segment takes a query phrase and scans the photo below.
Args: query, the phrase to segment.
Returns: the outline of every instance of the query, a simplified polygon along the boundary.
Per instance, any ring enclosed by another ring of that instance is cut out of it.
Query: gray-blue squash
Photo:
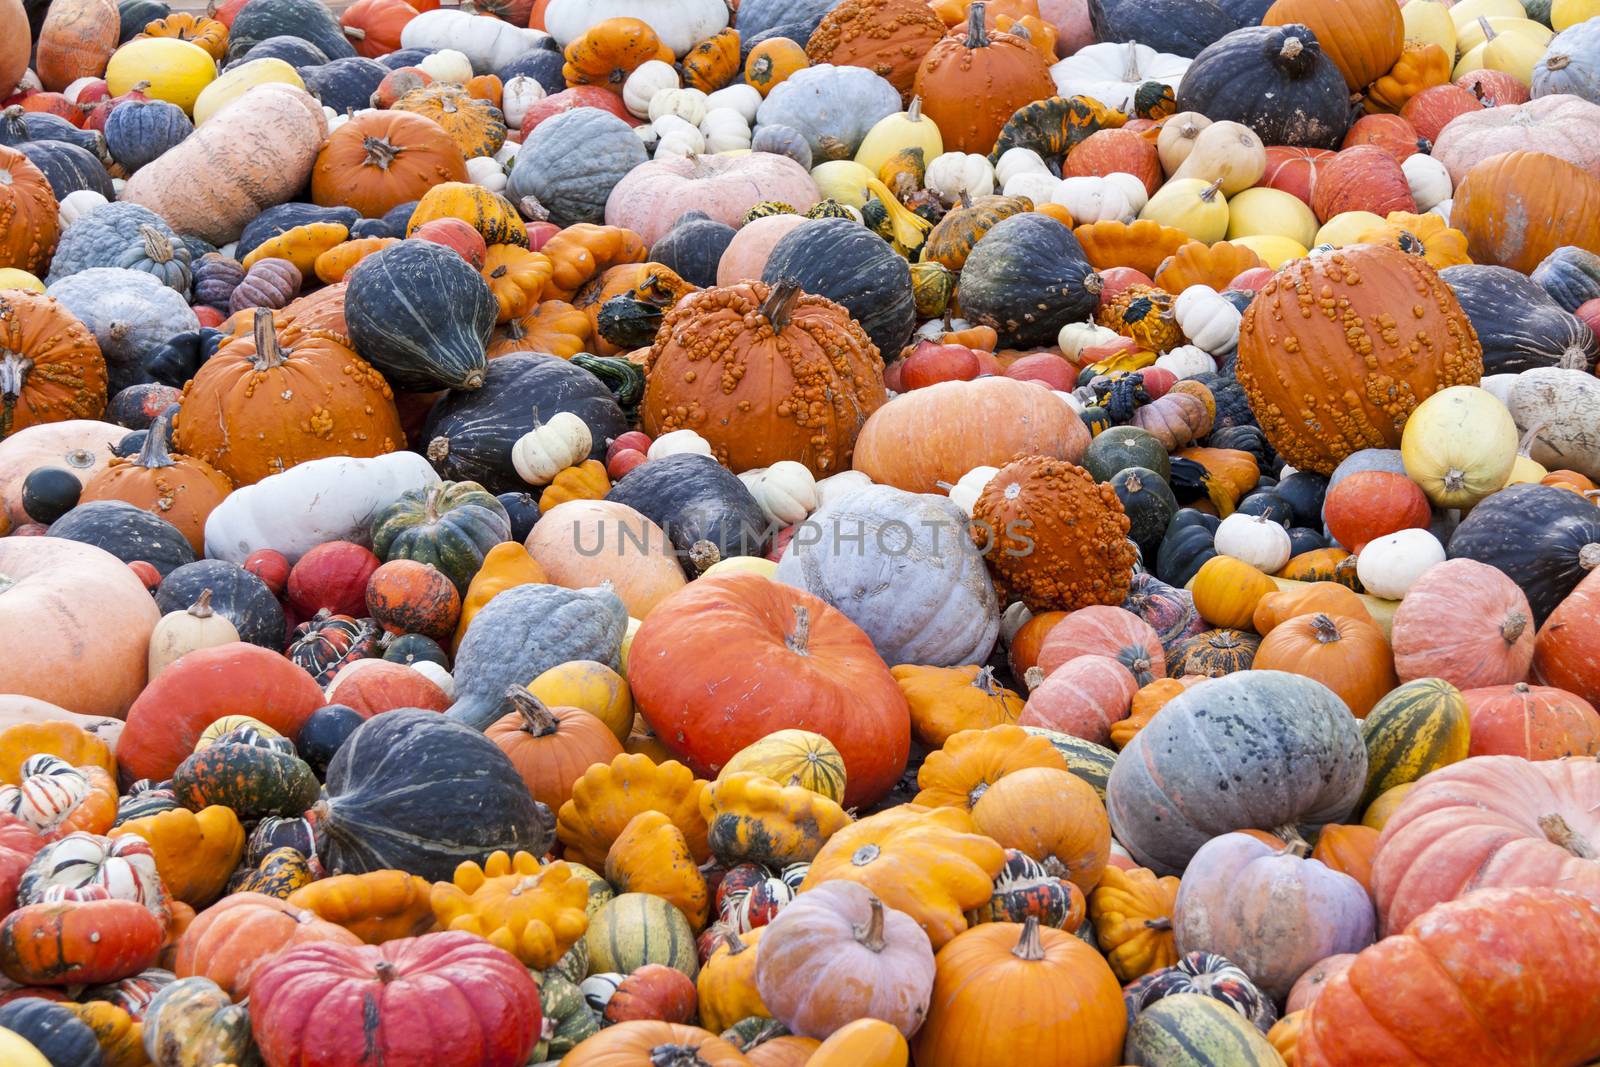
[[[520,206],[530,197],[549,212],[550,221],[564,227],[579,223],[603,223],[608,196],[624,176],[650,158],[643,142],[624,121],[603,109],[583,107],[563,112],[541,122],[526,139],[515,158],[506,189],[508,199]]]
[[[707,455],[679,454],[664,457],[639,465],[616,482],[605,499],[630,506],[666,531],[687,573],[693,576],[723,558],[761,555],[768,537],[768,522],[760,506],[741,479]]]
[[[98,207],[74,221],[61,235],[46,281],[51,284],[78,272],[95,267],[124,268],[152,275],[164,285],[187,297],[191,285],[190,251],[163,219],[149,209],[135,203],[113,202]]]
[[[852,158],[869,130],[882,118],[901,111],[900,93],[886,79],[863,67],[821,64],[798,71],[774,88],[757,109],[756,128],[775,125],[791,127],[806,139],[816,163]]]
[[[869,335],[886,363],[897,358],[917,322],[909,265],[886,241],[851,219],[827,218],[802,222],[773,245],[761,278],[771,286],[788,279],[797,282],[805,292],[826,297],[844,307]]]
[[[47,290],[94,334],[107,364],[109,394],[149,380],[142,364],[146,355],[177,334],[199,329],[199,320],[180,292],[168,287],[152,274],[120,267],[92,267],[54,281]]]
[[[188,115],[174,104],[160,100],[129,100],[115,107],[105,120],[104,135],[110,156],[130,172],[151,162],[186,138],[195,129]]]
[[[1600,105],[1600,20],[1591,18],[1564,29],[1552,39],[1543,56],[1534,66],[1531,82],[1531,95],[1535,98],[1559,94],[1573,95]]]

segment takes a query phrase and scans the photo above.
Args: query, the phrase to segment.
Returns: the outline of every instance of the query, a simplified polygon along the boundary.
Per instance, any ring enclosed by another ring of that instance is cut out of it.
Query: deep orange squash
[[[311,176],[312,201],[323,206],[351,206],[367,217],[378,218],[399,204],[420,199],[430,188],[443,182],[467,182],[466,161],[459,146],[446,131],[426,116],[403,110],[367,110],[354,115],[331,135],[318,154]]]
[[[0,290],[0,440],[16,431],[39,424],[100,417],[107,400],[107,370],[98,342],[90,331],[54,298],[27,289]],[[4,158],[0,155],[0,222],[4,217]],[[1,240],[18,235],[8,232]]]

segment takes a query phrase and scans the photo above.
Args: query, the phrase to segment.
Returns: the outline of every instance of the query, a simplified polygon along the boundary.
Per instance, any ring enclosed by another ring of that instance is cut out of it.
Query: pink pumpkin
[[[783,214],[762,217],[740,227],[722,254],[718,264],[717,285],[725,286],[748,280],[759,280],[775,245],[791,231],[806,221],[802,215]]]
[[[817,203],[821,195],[806,169],[788,156],[762,152],[743,155],[699,155],[659,158],[634,168],[613,189],[606,204],[606,224],[637,231],[648,246],[668,232],[677,218],[689,210],[698,210],[727,225],[738,227],[751,207],[763,201],[781,201],[803,212]]]
[[[1031,692],[1018,721],[1018,725],[1042,727],[1104,745],[1110,743],[1110,726],[1128,716],[1132,701],[1139,687],[1130,671],[1116,660],[1104,655],[1082,655],[1072,660],[1041,681]]]
[[[1064,665],[1081,656],[1094,655],[1110,657],[1125,667],[1140,687],[1166,675],[1166,661],[1159,634],[1139,616],[1121,607],[1098,605],[1075,610],[1050,629],[1040,648],[1038,665],[1048,678]]]
[[[451,705],[451,699],[433,681],[411,666],[379,659],[362,659],[349,664],[342,668],[329,685],[326,698],[328,703],[338,703],[351,707],[366,717],[401,708],[417,708],[442,712]]]

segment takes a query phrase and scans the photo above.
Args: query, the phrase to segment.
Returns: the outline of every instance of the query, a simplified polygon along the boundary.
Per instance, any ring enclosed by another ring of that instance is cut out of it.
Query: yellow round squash
[[[265,58],[246,62],[230,70],[205,87],[194,102],[193,116],[196,127],[217,113],[223,107],[258,85],[272,83],[288,84],[303,89],[304,84],[297,71],[285,61],[274,58]]]
[[[1479,17],[1495,18],[1499,17],[1526,18],[1527,14],[1521,0],[1460,0],[1450,6],[1450,14],[1459,38],[1469,33]],[[1458,53],[1464,51],[1483,39],[1480,32],[1475,41],[1458,43]]]
[[[151,37],[134,39],[121,46],[110,58],[105,73],[108,92],[113,96],[125,94],[141,81],[150,84],[145,91],[151,98],[166,101],[192,113],[204,91],[217,80],[217,68],[214,60],[206,51],[193,43],[176,38]],[[292,72],[286,63],[280,63]]]
[[[777,731],[742,749],[729,759],[717,776],[719,781],[735,773],[750,772],[762,775],[782,785],[798,785],[842,805],[845,793],[846,773],[842,757],[835,746],[822,735],[799,729],[786,729]]]
[[[1308,205],[1298,197],[1285,191],[1268,187],[1255,187],[1243,191],[1230,200],[1227,239],[1231,241],[1240,237],[1264,235],[1286,237],[1305,247],[1310,247],[1314,242],[1318,227],[1316,216]]]
[[[23,289],[38,292],[44,292],[46,288],[44,284],[37,276],[19,268],[7,267],[0,269],[0,289]]]
[[[871,194],[868,183],[876,177],[876,172],[853,160],[833,160],[821,164],[812,169],[811,176],[823,198],[832,198],[842,205],[859,209],[864,206]]]
[[[618,672],[597,661],[575,660],[554,666],[540,675],[529,684],[528,689],[549,707],[576,707],[588,712],[601,720],[620,742],[626,741],[631,731],[634,715],[631,693],[626,682]]]
[[[1545,467],[1527,456],[1519,453],[1514,460],[1510,474],[1507,479],[1506,485],[1521,484],[1536,484],[1542,481],[1549,472]]]
[[[1506,406],[1488,391],[1475,386],[1453,386],[1435,393],[1422,402],[1408,418],[1402,434],[1401,451],[1406,475],[1420,486],[1432,504],[1442,508],[1468,508],[1505,485],[1516,460],[1519,438],[1516,425]]]
[[[1407,39],[1424,44],[1437,44],[1452,58],[1456,53],[1456,28],[1450,14],[1450,8],[1440,0],[1412,0],[1400,9]]]
[[[1303,258],[1307,255],[1308,249],[1291,238],[1273,235],[1255,235],[1232,239],[1230,243],[1248,249],[1256,254],[1268,268],[1276,270],[1292,260]]]
[[[1315,234],[1311,247],[1323,244],[1329,244],[1336,248],[1358,243],[1361,236],[1373,229],[1381,228],[1385,223],[1383,217],[1369,211],[1347,211],[1333,216]]]
[[[33,1044],[12,1030],[0,1028],[0,1062],[7,1067],[52,1067],[51,1062],[44,1057]]]
[[[1151,197],[1140,214],[1140,219],[1150,219],[1188,234],[1193,239],[1212,244],[1225,239],[1229,222],[1229,207],[1227,198],[1220,191],[1220,182],[1208,182],[1198,179],[1175,179],[1166,183]]]
[[[1574,25],[1600,15],[1600,0],[1555,0],[1550,9],[1551,25],[1556,32],[1560,32]]]
[[[930,162],[944,152],[941,131],[934,121],[921,113],[920,99],[914,97],[906,111],[892,114],[880,120],[870,129],[857,151],[854,160],[874,175],[878,174],[886,160],[905,149],[922,148],[924,162]]]
[[[736,573],[753,573],[770,579],[774,576],[777,566],[776,562],[763,557],[751,556],[736,556],[720,560],[705,571],[701,577],[708,577]]]

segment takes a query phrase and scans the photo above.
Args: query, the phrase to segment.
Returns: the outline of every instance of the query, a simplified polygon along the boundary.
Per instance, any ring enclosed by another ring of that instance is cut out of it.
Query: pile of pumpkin
[[[0,1061],[8,1067],[731,1067],[1575,1065],[1600,1059],[1600,381],[1600,0],[478,0],[471,12],[424,0],[222,0],[200,16],[155,0],[0,0]]]

